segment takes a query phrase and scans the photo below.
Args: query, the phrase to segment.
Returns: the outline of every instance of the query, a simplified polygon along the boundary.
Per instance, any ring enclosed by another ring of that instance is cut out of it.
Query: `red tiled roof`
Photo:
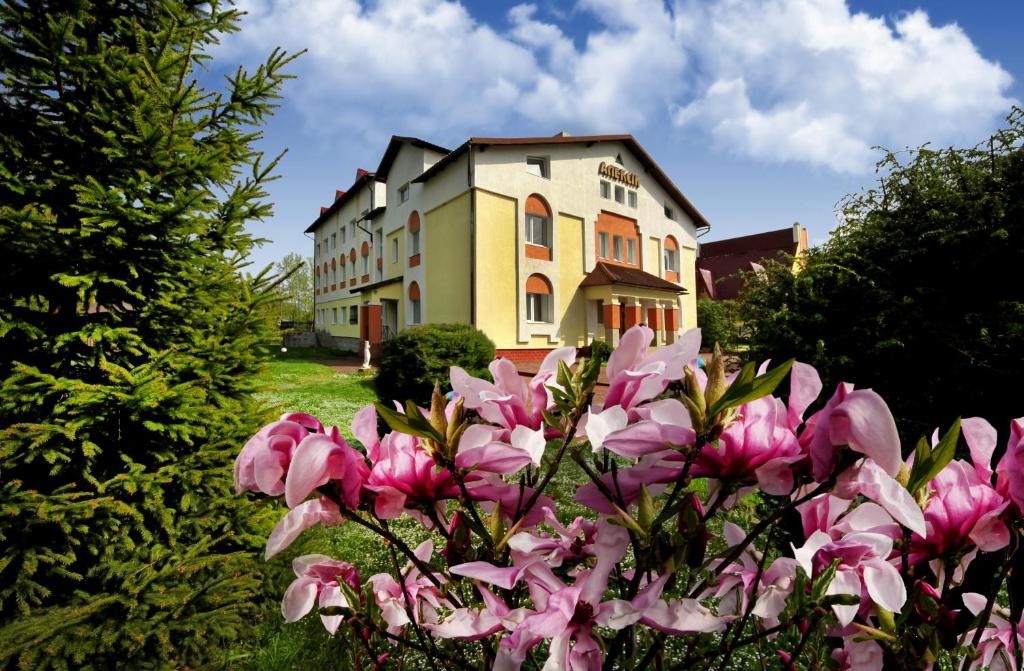
[[[684,294],[688,293],[686,289],[669,281],[635,268],[614,265],[598,262],[593,269],[580,283],[579,287],[594,286],[606,286],[610,285],[638,287],[671,292],[677,294]]]
[[[759,270],[767,261],[787,262],[789,257],[798,253],[798,243],[794,238],[794,227],[700,244],[700,255],[697,261],[698,280],[702,280],[705,285],[705,291],[713,299],[735,299],[743,289],[742,272]],[[712,292],[707,291],[707,284],[711,283]]]

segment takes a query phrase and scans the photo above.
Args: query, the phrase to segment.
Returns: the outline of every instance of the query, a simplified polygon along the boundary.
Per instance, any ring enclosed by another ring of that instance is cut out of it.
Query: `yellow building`
[[[680,332],[696,325],[695,257],[697,231],[710,225],[631,135],[559,136],[520,138],[472,138],[452,151],[415,138],[393,136],[375,173],[360,170],[353,185],[336,198],[305,231],[314,236],[316,327],[321,338],[342,349],[356,350],[367,340],[375,354],[380,343],[407,326],[428,323],[469,323],[486,332],[504,357],[532,360],[561,345],[583,346],[598,338],[614,344],[625,329],[641,321],[656,331],[656,344],[674,341]]]

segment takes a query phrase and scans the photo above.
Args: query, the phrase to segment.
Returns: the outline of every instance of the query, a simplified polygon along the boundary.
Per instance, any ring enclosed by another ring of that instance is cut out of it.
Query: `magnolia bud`
[[[711,407],[722,397],[726,389],[725,378],[725,367],[724,358],[717,342],[714,348],[714,352],[712,362],[707,366],[706,371],[708,380],[705,388],[704,395],[706,406]]]
[[[448,424],[445,414],[446,402],[445,396],[441,393],[439,385],[435,383],[431,399],[430,418],[430,423],[433,427],[441,436],[445,436],[447,432]]]

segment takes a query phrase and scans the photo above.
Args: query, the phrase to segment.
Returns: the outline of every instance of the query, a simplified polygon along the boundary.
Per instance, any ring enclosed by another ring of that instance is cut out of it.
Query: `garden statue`
[[[363,352],[362,350],[363,358],[362,369],[367,370],[370,368],[371,354],[370,344],[368,340],[364,340],[363,343]]]

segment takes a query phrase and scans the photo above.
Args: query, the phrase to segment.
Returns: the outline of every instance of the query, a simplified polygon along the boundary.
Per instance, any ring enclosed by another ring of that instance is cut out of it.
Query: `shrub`
[[[411,399],[421,403],[428,402],[436,382],[445,390],[450,389],[449,368],[453,365],[460,366],[474,376],[486,375],[488,365],[495,355],[495,345],[481,330],[465,324],[431,324],[405,329],[384,345],[378,363],[377,389],[381,399]]]
[[[613,350],[610,344],[602,340],[598,340],[594,339],[589,346],[589,357],[600,362],[602,364],[607,362]]]
[[[739,308],[735,300],[718,300],[702,299],[697,302],[697,323],[701,330],[702,342],[701,347],[702,351],[711,351],[716,343],[725,351],[734,351],[741,341],[740,330],[740,317]]]
[[[2,85],[0,199],[0,245],[6,252],[0,285],[0,527],[0,668],[198,668],[217,655],[222,641],[247,635],[258,610],[260,572],[252,553],[263,516],[236,504],[229,473],[236,446],[256,426],[262,412],[252,399],[253,377],[263,362],[257,343],[271,339],[259,315],[273,288],[264,274],[248,280],[241,272],[254,240],[244,231],[245,222],[269,215],[263,184],[270,178],[253,143],[278,91],[286,58],[277,52],[255,75],[237,71],[223,96],[203,89],[195,80],[197,65],[221,34],[234,30],[239,12],[204,3],[68,3],[43,1],[0,4]]]

